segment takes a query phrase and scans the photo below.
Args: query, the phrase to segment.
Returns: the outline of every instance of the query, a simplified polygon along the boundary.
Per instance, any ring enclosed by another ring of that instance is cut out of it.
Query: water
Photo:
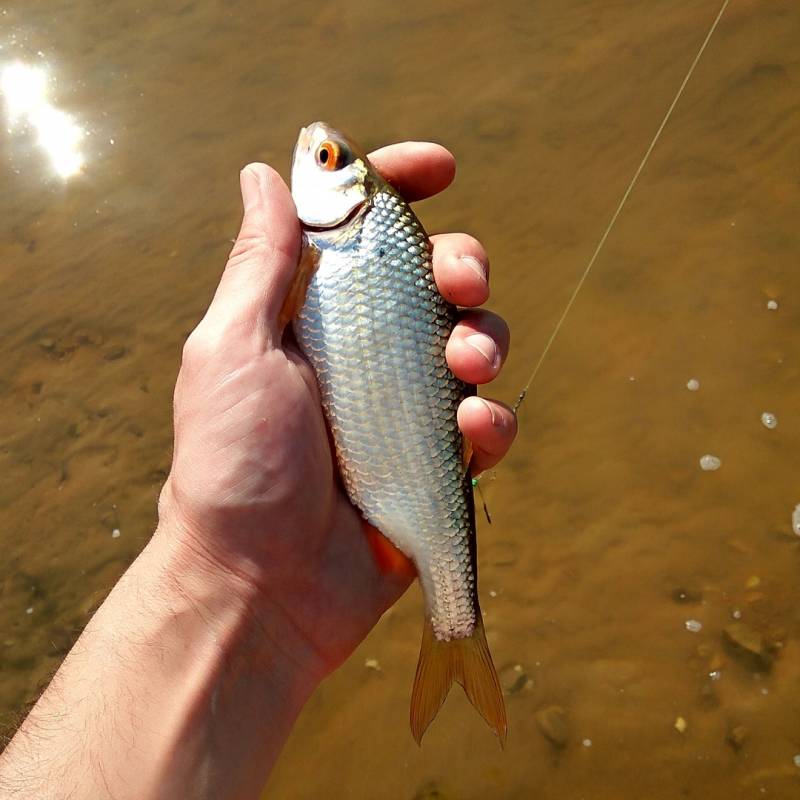
[[[796,797],[800,774],[793,761],[800,742],[800,617],[796,579],[800,546],[786,513],[797,504],[800,388],[797,149],[800,12],[794,2],[732,2],[521,409],[521,439],[493,480],[482,484],[494,521],[479,530],[481,584],[490,644],[509,693],[510,743],[503,754],[463,698],[454,693],[419,751],[407,730],[408,701],[420,636],[421,604],[416,587],[384,620],[349,662],[323,685],[307,706],[266,789],[265,798],[420,797],[437,789],[444,798]],[[466,230],[484,239],[492,260],[492,307],[507,317],[515,337],[511,358],[493,393],[511,403],[517,397],[720,5],[717,1],[647,3],[555,2],[366,4],[216,0],[90,4],[16,0],[0,19],[0,56],[49,65],[56,80],[48,100],[90,134],[82,140],[83,173],[64,181],[32,137],[20,132],[0,137],[2,293],[0,323],[0,506],[2,510],[0,705],[9,721],[59,662],[74,636],[153,530],[156,497],[171,460],[170,399],[183,339],[205,310],[239,224],[238,169],[250,159],[268,160],[286,173],[298,127],[325,118],[371,146],[401,138],[432,138],[449,144],[460,161],[456,186],[418,209],[429,230]],[[771,671],[756,675],[721,639],[735,612],[777,649]],[[555,705],[565,710],[568,744],[557,752],[534,721],[537,710]],[[710,475],[697,468],[703,451],[720,454],[725,467]],[[754,422],[766,407],[782,422],[773,432]],[[686,392],[687,374],[702,377],[702,392]],[[704,627],[690,636],[682,624],[696,617]],[[781,300],[777,314],[764,310],[771,297]]]

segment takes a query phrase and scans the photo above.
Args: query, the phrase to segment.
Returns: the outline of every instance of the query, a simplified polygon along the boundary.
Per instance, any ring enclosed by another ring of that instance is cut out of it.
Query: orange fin
[[[464,435],[462,446],[462,459],[465,470],[469,468],[474,452],[474,448],[472,442]]]
[[[284,327],[299,314],[305,301],[308,286],[319,264],[319,250],[304,237],[298,264],[291,284],[279,314],[278,320],[280,328]]]
[[[415,578],[417,574],[416,569],[412,561],[408,558],[387,539],[380,531],[365,520],[362,520],[362,525],[367,537],[368,542],[379,569],[384,576],[389,574],[410,579]]]
[[[430,620],[426,619],[412,695],[410,717],[412,733],[418,744],[444,702],[454,681],[461,684],[469,700],[498,737],[502,748],[506,740],[507,722],[502,692],[487,644],[483,623],[479,615],[477,623],[471,637],[442,641],[436,639]]]

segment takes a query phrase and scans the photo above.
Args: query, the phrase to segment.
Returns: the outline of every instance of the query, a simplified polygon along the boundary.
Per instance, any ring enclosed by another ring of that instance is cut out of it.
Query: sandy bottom
[[[522,407],[520,441],[501,468],[482,482],[495,522],[479,533],[481,593],[490,643],[508,693],[509,743],[503,753],[462,696],[454,692],[419,751],[407,730],[408,701],[421,628],[421,601],[416,586],[309,703],[264,793],[266,798],[701,798],[800,797],[800,540],[791,532],[791,511],[800,500],[800,239],[798,224],[800,12],[795,2],[735,0],[727,13]],[[158,491],[171,461],[170,401],[182,342],[207,305],[238,225],[237,171],[247,160],[268,160],[286,173],[296,130],[314,118],[328,119],[369,145],[405,138],[432,138],[450,145],[460,161],[453,189],[418,210],[429,231],[466,230],[484,239],[492,259],[493,307],[509,319],[514,337],[513,355],[492,395],[514,402],[719,7],[717,0],[666,0],[661,3],[554,2],[356,4],[202,2],[65,4],[55,14],[52,0],[26,0],[7,7],[0,55],[49,62],[58,82],[56,100],[86,127],[84,174],[66,183],[49,175],[46,159],[25,134],[1,135],[0,274],[0,711],[10,723],[60,661],[91,613],[152,533]],[[702,471],[698,462],[707,453],[721,459],[718,471]],[[777,428],[762,425],[763,412],[775,414]]]

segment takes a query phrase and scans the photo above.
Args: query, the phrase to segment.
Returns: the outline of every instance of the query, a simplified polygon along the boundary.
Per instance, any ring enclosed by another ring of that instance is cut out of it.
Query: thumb
[[[295,207],[288,188],[276,171],[265,164],[255,163],[247,166],[239,173],[244,211],[241,227],[213,300],[202,323],[207,332],[220,333],[234,325],[260,329],[275,342],[280,340],[278,316],[296,270],[300,251],[301,235]]]

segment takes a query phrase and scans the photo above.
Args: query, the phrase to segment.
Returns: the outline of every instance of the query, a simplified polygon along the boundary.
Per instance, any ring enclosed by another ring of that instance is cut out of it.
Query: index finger
[[[369,155],[369,159],[386,180],[390,183],[410,202],[427,198],[438,193],[450,185],[454,178],[456,169],[454,156],[443,146],[428,142],[405,142],[390,145],[380,148]]]

